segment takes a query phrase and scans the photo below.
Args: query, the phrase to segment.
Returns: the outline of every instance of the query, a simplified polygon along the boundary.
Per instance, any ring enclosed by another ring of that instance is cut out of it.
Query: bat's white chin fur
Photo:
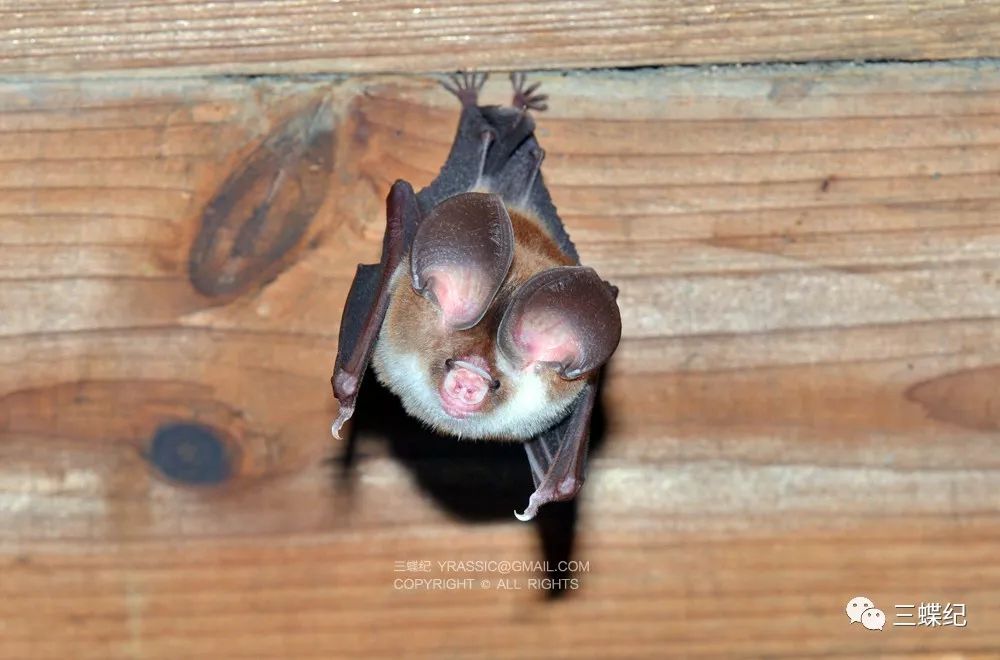
[[[515,394],[502,405],[487,413],[475,413],[461,419],[451,416],[443,409],[437,386],[430,381],[417,354],[398,351],[380,338],[375,347],[372,364],[379,381],[400,398],[407,413],[423,421],[436,430],[461,438],[478,439],[491,438],[528,439],[549,428],[566,414],[569,406],[575,397],[575,393],[564,400],[552,401],[543,381],[533,372],[513,372],[503,359],[497,360],[508,387],[512,387]]]

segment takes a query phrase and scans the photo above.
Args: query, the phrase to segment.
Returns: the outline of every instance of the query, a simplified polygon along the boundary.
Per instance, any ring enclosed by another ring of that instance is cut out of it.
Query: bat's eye
[[[501,385],[501,383],[498,379],[494,379],[491,384],[490,387],[491,391],[496,391],[500,389]]]

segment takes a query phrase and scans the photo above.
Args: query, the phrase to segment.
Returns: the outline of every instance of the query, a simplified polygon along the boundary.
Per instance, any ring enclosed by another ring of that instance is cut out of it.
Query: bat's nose
[[[478,411],[482,406],[493,381],[485,367],[466,360],[448,360],[449,369],[442,382],[440,389],[440,396],[443,408],[447,414],[459,418],[466,417]]]

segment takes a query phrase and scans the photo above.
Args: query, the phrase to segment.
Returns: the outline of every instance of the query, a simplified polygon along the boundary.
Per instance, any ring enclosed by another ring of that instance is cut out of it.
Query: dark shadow
[[[540,509],[536,521],[544,558],[548,569],[543,577],[548,580],[547,597],[551,600],[559,599],[570,592],[568,582],[573,577],[571,571],[564,569],[560,570],[560,564],[572,559],[576,536],[575,531],[577,518],[578,504],[577,499],[566,502],[557,502],[546,505]]]
[[[343,452],[336,460],[340,467],[340,477],[350,482],[353,464],[359,457],[358,436],[384,438],[392,454],[412,472],[418,484],[445,510],[457,519],[471,523],[510,521],[515,525],[514,511],[523,511],[534,488],[523,445],[515,442],[462,441],[427,430],[421,423],[406,414],[396,396],[380,385],[370,372],[364,378],[349,434],[343,442]],[[574,545],[578,503],[574,501],[549,504],[541,508],[535,521],[544,558],[552,570],[543,577],[551,579],[554,588],[549,590],[549,597],[557,597],[565,592],[565,581],[570,575],[556,570],[560,562],[571,559]],[[590,455],[598,453],[605,439],[606,423],[602,402],[599,396],[591,422]]]

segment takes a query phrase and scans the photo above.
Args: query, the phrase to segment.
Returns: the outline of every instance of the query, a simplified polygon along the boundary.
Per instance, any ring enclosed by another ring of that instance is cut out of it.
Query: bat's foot
[[[543,111],[547,109],[547,105],[545,102],[549,97],[545,94],[540,94],[536,93],[541,83],[537,82],[525,87],[526,79],[526,75],[522,72],[514,72],[510,74],[510,79],[513,86],[514,92],[512,103],[513,107],[523,110],[530,110]]]
[[[458,98],[461,102],[463,106],[476,106],[478,103],[478,96],[488,77],[489,73],[465,72],[463,71],[452,74],[445,80],[440,81],[442,86]]]

